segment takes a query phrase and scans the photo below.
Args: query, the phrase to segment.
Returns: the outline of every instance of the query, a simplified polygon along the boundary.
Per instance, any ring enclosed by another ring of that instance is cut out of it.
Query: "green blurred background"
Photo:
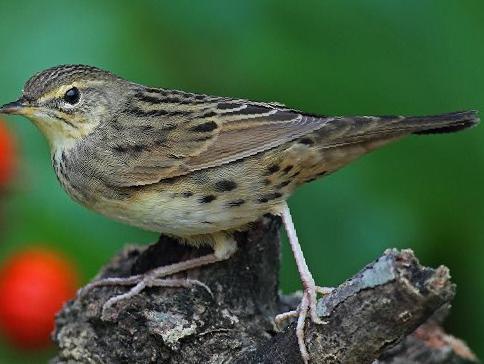
[[[0,42],[0,103],[14,100],[19,94],[25,80],[35,72],[54,65],[66,63],[84,63],[106,68],[130,80],[151,85],[211,94],[281,102],[295,108],[323,114],[430,114],[471,108],[484,110],[484,2],[479,0],[392,0],[344,1],[340,0],[288,1],[159,1],[75,2],[46,0],[28,5],[13,1],[1,1]],[[389,247],[412,248],[426,265],[448,265],[459,289],[447,327],[452,333],[466,340],[480,357],[484,359],[484,222],[484,131],[479,127],[460,134],[409,138],[372,153],[334,175],[301,188],[290,200],[300,239],[316,281],[323,285],[337,285]],[[19,249],[39,244],[64,252],[75,262],[84,281],[90,279],[109,258],[126,243],[155,241],[157,235],[119,224],[84,209],[71,201],[58,185],[51,166],[47,144],[33,125],[25,119],[15,117],[9,124],[16,136],[20,161],[18,176],[7,194],[1,196],[0,260]],[[21,353],[3,342],[0,346],[0,363],[44,362],[53,352]],[[289,249],[284,245],[281,278],[284,292],[299,289],[299,280]]]

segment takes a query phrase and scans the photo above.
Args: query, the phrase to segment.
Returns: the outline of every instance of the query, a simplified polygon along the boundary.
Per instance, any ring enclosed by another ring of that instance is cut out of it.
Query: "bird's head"
[[[30,119],[43,132],[52,148],[71,145],[89,134],[106,118],[111,118],[118,112],[117,108],[123,105],[123,89],[127,88],[122,86],[128,82],[108,72],[94,67],[82,65],[62,65],[48,69],[36,74],[26,82],[21,97],[16,101],[8,103],[0,107],[0,113],[22,115]]]

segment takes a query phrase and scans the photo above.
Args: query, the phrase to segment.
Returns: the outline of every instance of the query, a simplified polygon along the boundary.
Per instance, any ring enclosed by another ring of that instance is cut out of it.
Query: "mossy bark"
[[[239,251],[229,260],[179,275],[202,281],[209,286],[212,294],[198,285],[188,289],[148,288],[130,300],[116,305],[108,322],[101,319],[102,305],[112,296],[126,292],[127,287],[108,286],[94,289],[81,297],[69,302],[58,315],[56,328],[53,337],[60,350],[51,363],[302,363],[295,335],[295,323],[277,332],[273,319],[279,313],[296,308],[298,301],[297,295],[281,297],[278,292],[280,218],[268,216],[255,224],[249,231],[237,234]],[[431,269],[420,265],[411,251],[388,250],[379,258],[318,302],[319,314],[326,323],[322,325],[307,324],[307,342],[312,363],[379,363],[383,364],[416,363],[471,363],[477,361],[463,343],[445,334],[435,323],[435,314],[445,311],[453,297],[455,288],[451,282],[446,268]],[[206,249],[196,249],[181,245],[172,239],[162,236],[159,242],[149,247],[127,247],[106,266],[96,279],[103,277],[123,277],[135,273],[142,273],[154,267],[206,254]]]

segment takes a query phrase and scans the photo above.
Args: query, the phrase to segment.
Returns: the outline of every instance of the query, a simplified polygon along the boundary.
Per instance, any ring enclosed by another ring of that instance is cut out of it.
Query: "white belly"
[[[227,208],[224,201],[216,200],[206,204],[195,203],[191,200],[186,198],[174,197],[172,192],[151,192],[143,194],[135,200],[103,200],[90,208],[118,221],[152,231],[184,237],[212,233],[227,230],[236,229],[256,220],[266,213],[277,209],[271,204],[259,206],[248,203],[238,207]]]

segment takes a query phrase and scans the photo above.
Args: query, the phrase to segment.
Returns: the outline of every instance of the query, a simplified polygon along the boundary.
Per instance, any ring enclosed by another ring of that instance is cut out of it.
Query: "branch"
[[[247,232],[235,234],[240,250],[229,260],[186,273],[179,276],[201,280],[209,286],[213,295],[198,286],[188,289],[149,288],[127,302],[122,302],[115,306],[112,321],[100,320],[102,305],[112,296],[126,292],[127,287],[104,287],[94,289],[84,296],[68,303],[58,315],[54,339],[60,350],[53,363],[120,363],[124,362],[161,363],[301,363],[294,323],[277,333],[272,320],[276,314],[293,309],[297,306],[296,296],[278,297],[279,237],[280,219],[266,216]],[[313,363],[430,363],[454,363],[454,361],[397,361],[406,356],[411,357],[422,340],[422,328],[408,336],[442,307],[447,307],[455,292],[446,268],[432,269],[420,266],[411,251],[388,250],[383,256],[318,302],[319,314],[327,323],[323,325],[307,324],[308,347]],[[208,253],[206,249],[196,249],[181,245],[172,239],[162,236],[158,243],[148,248],[130,247],[123,250],[97,277],[128,276],[133,273],[142,273],[157,266],[171,263]],[[467,357],[457,346],[448,345],[449,351],[459,357]],[[469,350],[468,362],[475,362]]]
[[[396,346],[384,352],[382,356],[372,364],[417,364],[421,363],[432,364],[448,363],[449,364],[465,364],[478,363],[477,359],[464,342],[450,335],[446,334],[439,324],[431,321],[422,325],[413,333],[409,335]]]

